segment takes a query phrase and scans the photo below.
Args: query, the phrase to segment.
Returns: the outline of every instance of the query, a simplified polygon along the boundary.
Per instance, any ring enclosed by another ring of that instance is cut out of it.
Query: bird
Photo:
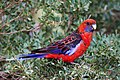
[[[31,51],[31,53],[26,54],[22,54],[16,59],[21,60],[23,60],[35,58],[43,58],[52,59],[56,59],[60,60],[60,59],[64,62],[74,62],[74,60],[75,60],[81,56],[83,55],[90,45],[90,43],[92,40],[93,33],[96,29],[96,21],[93,19],[87,19],[83,21],[78,27],[78,28],[69,35],[66,37],[58,41],[54,42],[50,44],[46,47],[37,49]]]

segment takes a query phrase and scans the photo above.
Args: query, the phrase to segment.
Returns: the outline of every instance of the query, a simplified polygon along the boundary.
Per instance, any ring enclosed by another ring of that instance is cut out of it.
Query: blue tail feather
[[[44,58],[46,54],[23,54],[21,55],[16,59],[20,60],[24,60],[34,58]]]

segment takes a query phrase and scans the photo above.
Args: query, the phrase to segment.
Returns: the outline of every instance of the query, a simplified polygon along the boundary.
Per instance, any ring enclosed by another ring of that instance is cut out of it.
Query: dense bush
[[[65,63],[60,60],[37,59],[30,60],[24,61],[18,62],[20,61],[12,61],[3,63],[3,62],[0,63],[1,67],[0,68],[1,72],[0,73],[1,74],[0,79],[9,79],[7,78],[16,79],[31,79],[35,80],[44,79],[78,79],[108,79],[113,80],[120,79],[120,49],[119,51],[120,45],[120,35],[118,31],[120,31],[120,6],[119,1],[115,0],[90,0],[36,0],[18,0],[20,1],[14,0],[9,1],[7,0],[2,0],[0,3],[0,55],[5,57],[8,58],[14,57],[19,54],[24,53],[28,53],[32,50],[34,49],[43,47],[53,42],[63,38],[76,29],[79,24],[84,20],[88,18],[93,18],[97,21],[97,25],[98,25],[97,31],[93,38],[93,43],[92,41],[91,45],[87,51],[83,56],[83,57],[76,60],[75,62],[79,64],[73,64]]]

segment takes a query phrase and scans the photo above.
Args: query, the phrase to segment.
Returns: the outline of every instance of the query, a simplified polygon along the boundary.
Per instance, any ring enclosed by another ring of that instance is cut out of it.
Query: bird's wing
[[[82,40],[80,34],[76,32],[73,32],[72,34],[61,40],[51,44],[45,48],[37,49],[30,52],[35,53],[45,53],[48,54],[46,53],[57,54],[65,54],[72,55],[75,51],[79,45],[81,40]]]

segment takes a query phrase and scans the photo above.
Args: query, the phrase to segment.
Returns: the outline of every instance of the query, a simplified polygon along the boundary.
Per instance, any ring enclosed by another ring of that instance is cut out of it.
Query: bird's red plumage
[[[72,62],[79,57],[84,54],[84,53],[90,45],[91,39],[92,41],[92,35],[95,27],[96,29],[96,26],[93,27],[92,25],[97,23],[96,22],[96,21],[92,19],[88,19],[84,21],[83,21],[80,25],[77,30],[70,35],[63,39],[48,46],[49,47],[33,50],[32,53],[36,53],[41,55],[34,55],[22,56],[20,58],[43,58],[41,57],[46,58],[62,59],[65,62]]]
[[[52,58],[57,59],[61,59],[65,62],[72,62],[80,56],[83,55],[83,54],[87,48],[86,47],[84,44],[85,43],[81,43],[80,45],[73,55],[69,56],[70,55],[58,54],[48,54],[44,57],[47,58]]]
[[[82,56],[89,46],[92,38],[92,33],[83,33],[85,34],[81,34],[81,36],[83,40],[80,44],[80,45],[75,52],[75,53],[70,56],[69,55],[59,54],[53,54],[51,53],[46,55],[45,58],[52,58],[57,59],[61,59],[65,62],[72,62],[79,57]]]
[[[94,33],[90,32],[85,32],[84,29],[86,26],[85,22],[89,22],[91,24],[95,24],[96,22],[96,21],[92,19],[87,19],[89,20],[85,20],[78,28],[78,31],[81,32],[80,35],[82,37],[82,41],[80,45],[77,49],[73,55],[69,56],[70,55],[56,54],[49,54],[44,57],[48,58],[61,59],[65,62],[72,62],[79,57],[82,56],[89,46],[92,39],[92,34]],[[82,32],[83,32],[83,33],[82,34]]]

